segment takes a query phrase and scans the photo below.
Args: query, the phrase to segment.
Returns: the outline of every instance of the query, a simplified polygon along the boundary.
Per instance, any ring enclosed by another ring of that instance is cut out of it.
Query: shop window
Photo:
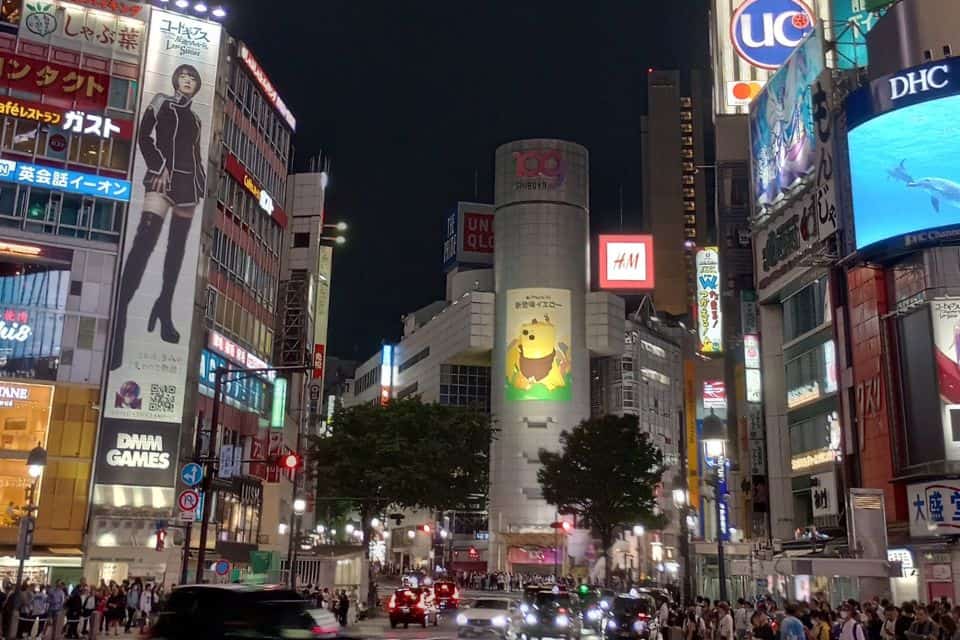
[[[0,382],[10,391],[11,405],[0,408],[0,507],[0,527],[16,527],[24,514],[29,490],[33,483],[24,460],[24,455],[39,443],[45,443],[50,417],[50,408],[52,397],[52,387],[40,385],[21,384],[16,382]]]

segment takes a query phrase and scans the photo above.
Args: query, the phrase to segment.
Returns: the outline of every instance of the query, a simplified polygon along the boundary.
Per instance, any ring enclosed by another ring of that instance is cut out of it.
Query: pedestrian
[[[718,640],[735,640],[734,621],[733,617],[730,612],[729,603],[722,601],[717,604],[718,611],[717,632],[715,636]]]
[[[143,585],[140,578],[136,578],[132,585],[129,586],[125,595],[126,599],[125,606],[126,607],[124,629],[125,633],[129,633],[131,627],[134,623],[138,613],[141,596],[143,592]]]
[[[349,599],[345,590],[341,590],[338,605],[338,617],[341,626],[347,626],[348,613],[349,609]]]
[[[119,631],[120,625],[125,615],[126,598],[120,587],[114,584],[111,588],[110,592],[106,599],[106,613],[107,623],[106,632],[108,636],[111,628],[114,630],[114,635],[119,635]]]
[[[806,640],[806,630],[803,624],[798,618],[799,608],[798,603],[788,603],[785,607],[785,616],[779,626],[780,632],[780,640]],[[865,640],[863,637],[856,640]]]
[[[752,637],[755,640],[774,640],[775,636],[771,624],[770,619],[765,612],[758,610],[753,613],[751,618],[752,630]]]
[[[150,626],[150,619],[156,603],[156,595],[152,584],[147,584],[142,593],[138,604],[139,618],[139,627],[142,634],[145,628]]]
[[[841,621],[839,639],[842,640],[866,640],[866,636],[862,624],[858,621],[856,609],[848,602],[842,605],[840,609],[840,617]]]
[[[929,612],[926,607],[921,606],[916,609],[916,618],[906,634],[908,640],[937,640],[938,632],[937,626],[930,617]]]
[[[831,629],[829,621],[829,615],[815,608],[810,614],[812,626],[808,633],[809,640],[831,640]]]
[[[66,623],[66,638],[71,639],[79,638],[79,630],[83,609],[83,599],[82,594],[84,587],[78,587],[74,588],[65,601]]]
[[[53,585],[49,585],[47,589],[48,604],[47,619],[50,626],[56,630],[60,630],[60,616],[65,604],[67,595],[65,586],[62,581],[58,581]]]

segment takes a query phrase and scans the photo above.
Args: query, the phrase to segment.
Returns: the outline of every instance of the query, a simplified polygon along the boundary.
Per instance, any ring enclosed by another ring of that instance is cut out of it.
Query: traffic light
[[[302,458],[297,454],[293,452],[278,455],[274,461],[274,464],[284,471],[294,471],[298,469],[302,466]]]
[[[165,546],[166,528],[157,528],[156,533],[156,540],[155,551],[163,551]]]
[[[565,521],[556,521],[550,524],[551,528],[557,529],[560,532],[568,534],[573,531],[573,526],[571,522]]]

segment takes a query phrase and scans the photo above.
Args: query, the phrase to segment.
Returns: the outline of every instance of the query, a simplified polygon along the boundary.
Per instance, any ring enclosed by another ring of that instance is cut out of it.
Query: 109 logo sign
[[[780,67],[804,38],[815,29],[815,17],[813,11],[803,0],[746,0],[735,12],[731,21],[731,38],[733,45],[739,56],[754,66],[765,69],[774,70]]]

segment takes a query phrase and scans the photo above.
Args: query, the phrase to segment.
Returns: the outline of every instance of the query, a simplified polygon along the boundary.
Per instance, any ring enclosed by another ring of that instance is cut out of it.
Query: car
[[[490,636],[506,640],[513,637],[514,617],[517,611],[517,604],[509,598],[501,598],[492,597],[477,599],[468,605],[456,616],[457,632],[460,638],[483,636]]]
[[[327,609],[319,608],[311,608],[306,611],[313,618],[314,625],[312,629],[313,638],[327,640],[339,637],[341,627],[335,615]]]
[[[536,593],[532,603],[528,603],[527,609],[523,612],[515,635],[519,635],[520,640],[545,640],[549,638],[561,638],[565,640],[579,640],[582,632],[582,626],[577,597],[565,590],[557,587],[550,589],[542,589]]]
[[[577,593],[580,602],[581,618],[583,626],[592,630],[598,634],[602,633],[603,623],[603,619],[609,604],[602,599],[602,592],[598,589],[592,588],[588,585],[584,584],[577,587]]]
[[[653,598],[647,594],[641,594],[634,590],[630,593],[618,595],[613,601],[604,619],[604,639],[609,640],[649,640],[656,637],[656,610]]]
[[[391,629],[402,623],[406,629],[411,624],[420,624],[425,629],[432,619],[433,626],[439,625],[439,615],[429,588],[399,588],[391,595],[387,607]]]
[[[213,640],[243,637],[254,637],[262,639],[301,638],[317,638],[315,620],[308,612],[308,603],[294,591],[280,586],[230,585],[185,585],[173,589],[149,632],[149,637],[155,640],[192,640],[198,638]]]
[[[449,581],[436,581],[433,587],[437,605],[440,610],[451,609],[458,609],[460,601],[460,592],[455,582]]]

